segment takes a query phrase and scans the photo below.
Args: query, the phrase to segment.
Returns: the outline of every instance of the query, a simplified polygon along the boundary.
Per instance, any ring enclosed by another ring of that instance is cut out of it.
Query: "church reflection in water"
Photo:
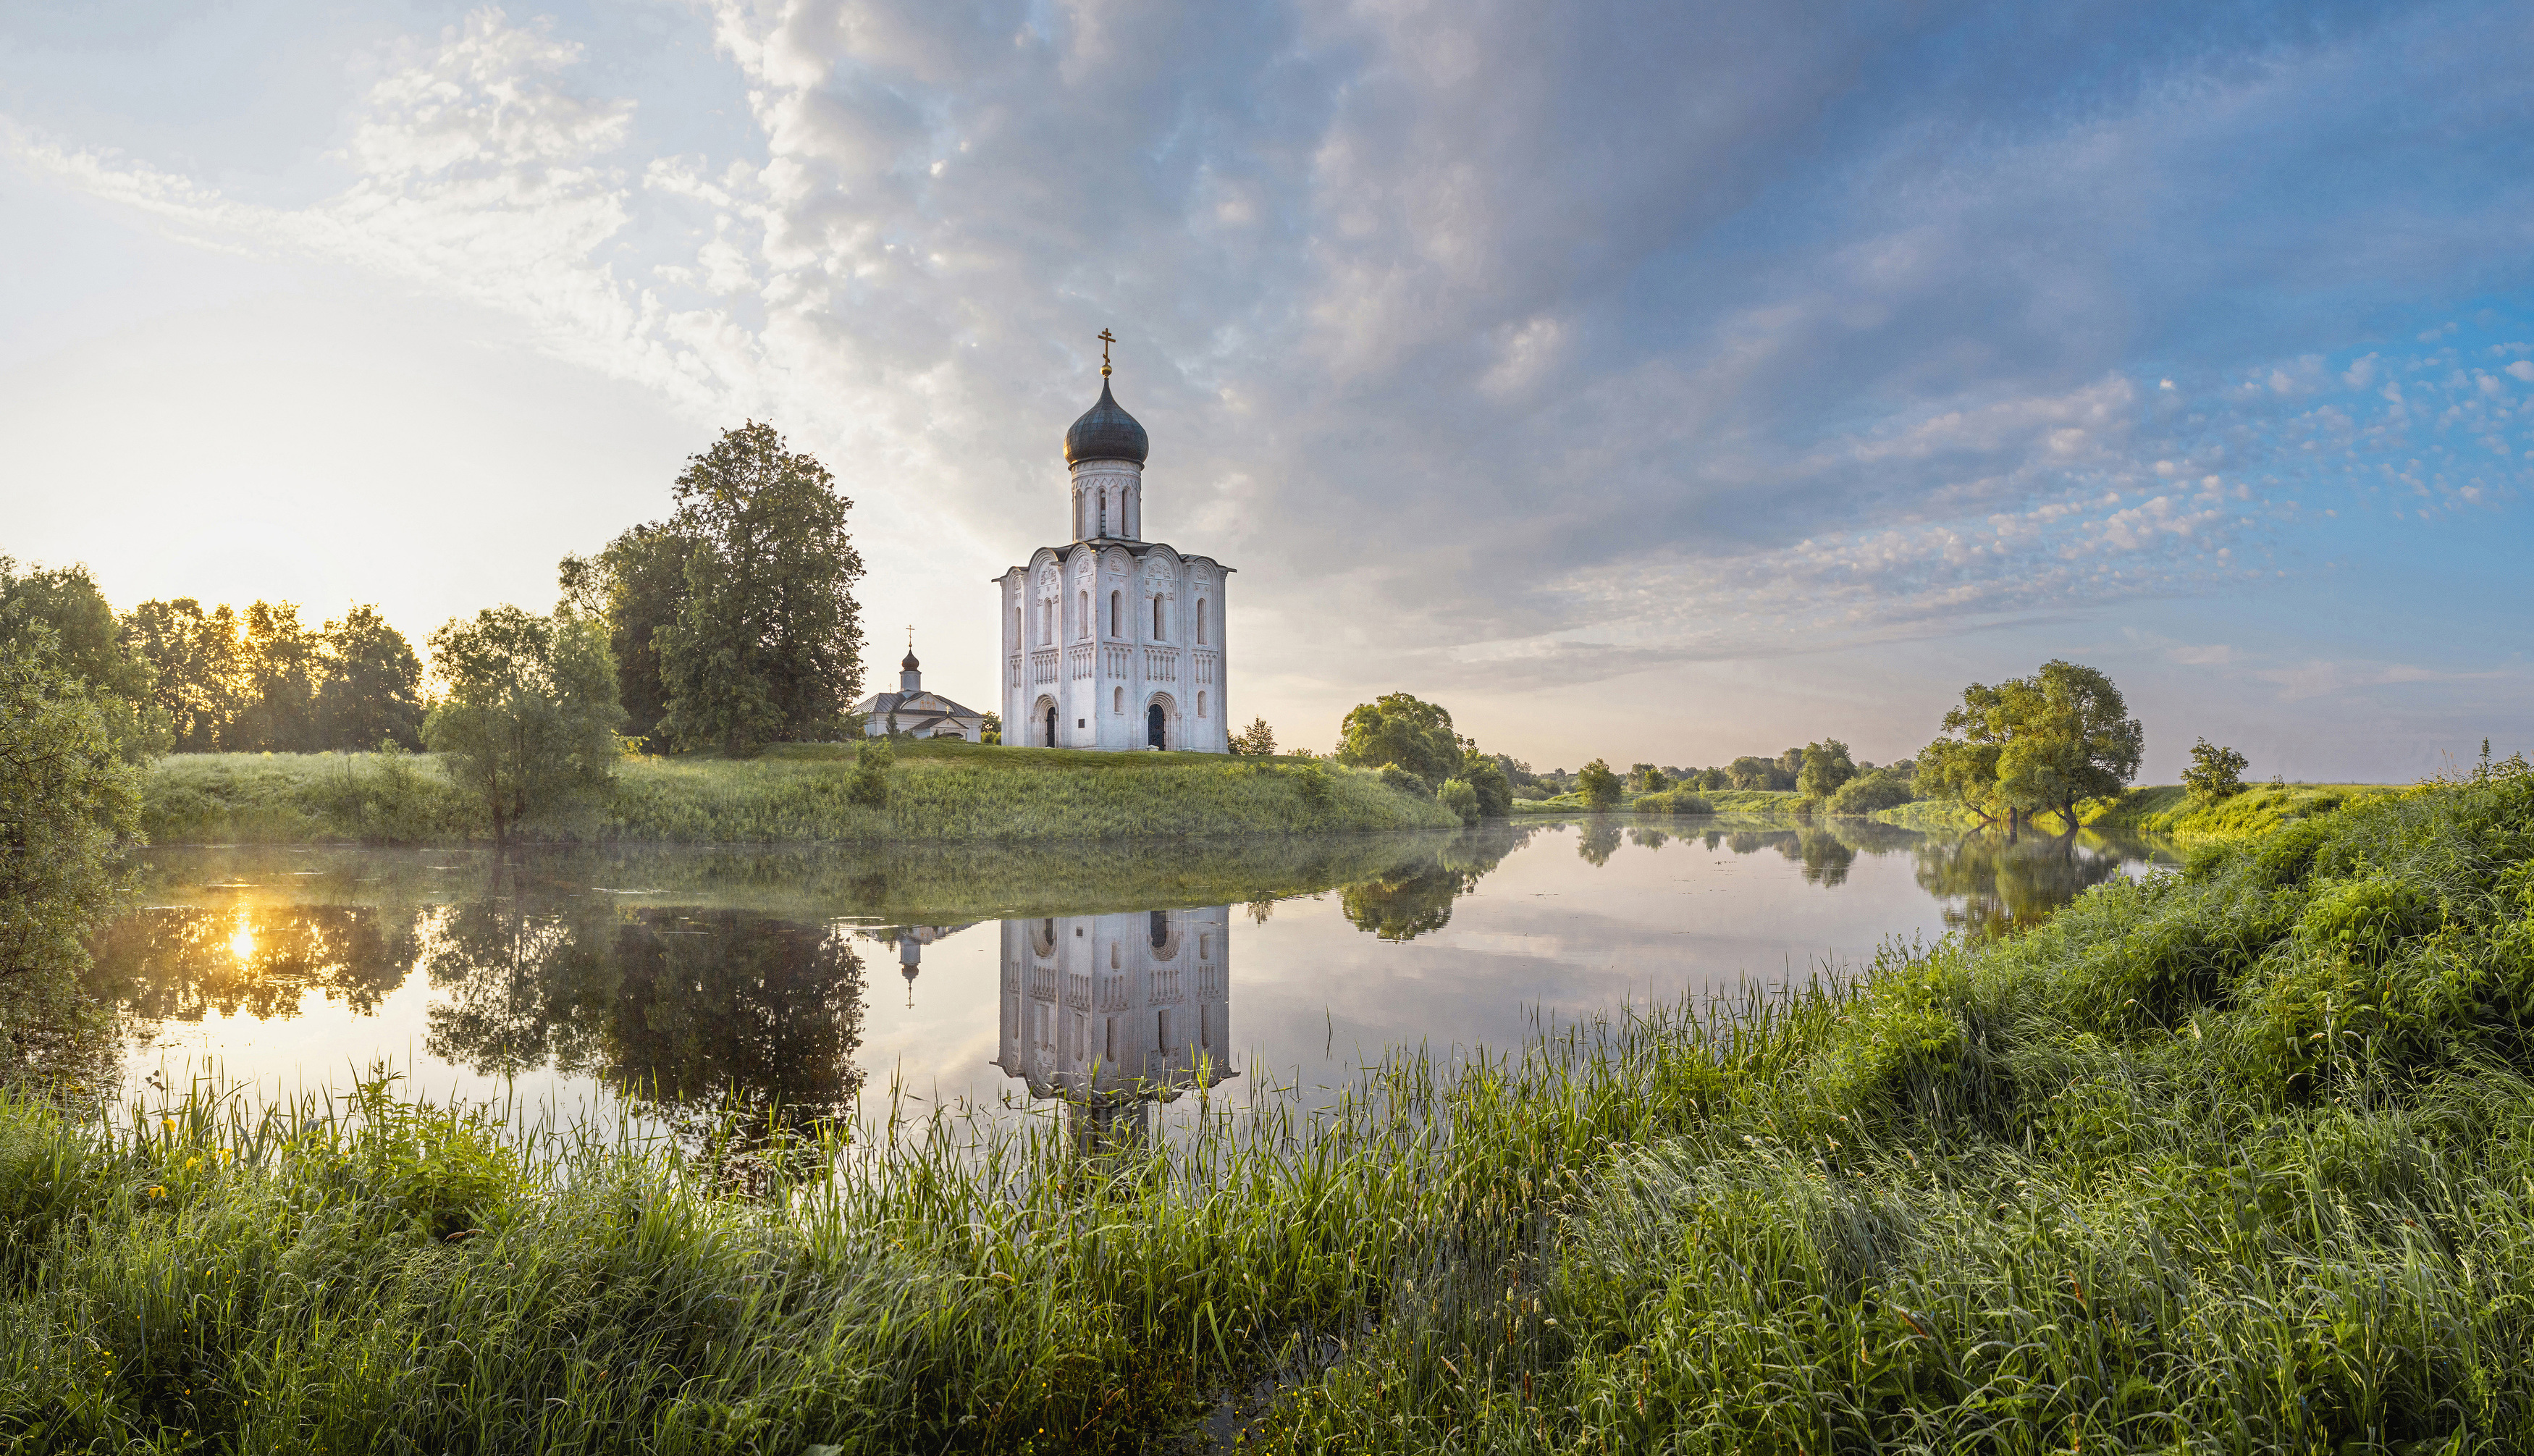
[[[1061,1099],[1070,1109],[1076,1136],[1087,1145],[1111,1144],[1142,1136],[1150,1108],[1197,1085],[1215,1085],[1238,1074],[1230,1058],[1229,953],[1230,906],[1004,920],[1001,925],[998,1067],[1039,1099]]]

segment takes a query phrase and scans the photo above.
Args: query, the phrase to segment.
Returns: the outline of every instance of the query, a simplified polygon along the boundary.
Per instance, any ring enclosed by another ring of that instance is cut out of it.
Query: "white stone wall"
[[[1099,538],[1140,540],[1141,465],[1131,461],[1109,459],[1085,460],[1071,466],[1071,535],[1076,541]]]
[[[1150,708],[1162,707],[1167,748],[1219,753],[1228,752],[1230,712],[1224,622],[1229,570],[1204,557],[1182,558],[1167,545],[1153,544],[1139,559],[1124,547],[1082,542],[1062,551],[1047,547],[997,581],[1001,617],[1004,743],[1046,747],[1046,710],[1055,707],[1057,747],[1125,751],[1148,747]]]

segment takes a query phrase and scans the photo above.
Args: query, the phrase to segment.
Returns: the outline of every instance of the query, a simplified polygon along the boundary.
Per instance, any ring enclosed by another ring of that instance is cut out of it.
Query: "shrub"
[[[1465,779],[1454,778],[1446,780],[1438,791],[1436,797],[1443,807],[1459,815],[1465,825],[1476,825],[1481,819],[1480,803],[1476,789]]]
[[[1434,791],[1424,778],[1395,763],[1385,763],[1376,770],[1376,776],[1384,786],[1420,797],[1431,797]]]
[[[872,808],[886,807],[889,794],[888,772],[893,756],[887,740],[867,740],[858,750],[856,765],[848,777],[846,795],[850,803]]]
[[[1827,800],[1827,808],[1833,815],[1861,816],[1899,807],[1913,801],[1915,796],[1909,780],[1888,770],[1879,770],[1873,773],[1847,780]]]
[[[1632,802],[1631,809],[1640,814],[1702,815],[1714,813],[1713,804],[1707,799],[1686,786],[1641,796]]]

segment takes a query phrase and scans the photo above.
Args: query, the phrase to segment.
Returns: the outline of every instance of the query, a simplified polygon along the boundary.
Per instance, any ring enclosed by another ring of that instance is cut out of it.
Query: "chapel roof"
[[[1068,428],[1064,442],[1064,456],[1068,465],[1089,459],[1123,459],[1142,465],[1148,456],[1149,437],[1143,426],[1115,402],[1105,372],[1100,399]]]

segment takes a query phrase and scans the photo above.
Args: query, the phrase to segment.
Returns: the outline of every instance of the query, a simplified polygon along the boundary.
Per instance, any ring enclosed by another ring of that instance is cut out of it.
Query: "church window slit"
[[[1153,637],[1157,642],[1165,638],[1163,597],[1157,593],[1153,599]]]
[[[1208,622],[1207,603],[1201,598],[1195,605],[1195,642],[1203,646],[1208,640]]]

